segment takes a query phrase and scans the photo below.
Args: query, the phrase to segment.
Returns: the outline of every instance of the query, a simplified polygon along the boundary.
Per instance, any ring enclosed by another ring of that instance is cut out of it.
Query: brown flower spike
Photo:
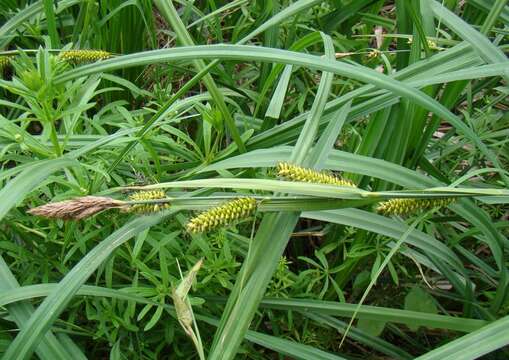
[[[104,210],[123,207],[125,202],[106,197],[92,196],[86,196],[59,202],[50,203],[28,210],[29,214],[55,219],[73,220],[77,220],[89,217]]]

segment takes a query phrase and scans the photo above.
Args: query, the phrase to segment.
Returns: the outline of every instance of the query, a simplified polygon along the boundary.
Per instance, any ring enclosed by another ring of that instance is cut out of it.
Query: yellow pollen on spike
[[[391,199],[387,201],[380,203],[378,207],[377,206],[377,211],[385,215],[408,215],[414,213],[418,211],[431,209],[437,207],[446,207],[454,201],[454,198],[421,199],[406,199],[401,198],[397,199]]]
[[[284,179],[292,181],[326,184],[351,187],[355,187],[355,185],[350,181],[339,178],[337,176],[330,174],[324,172],[302,167],[284,162],[277,164],[277,171],[278,176]]]
[[[67,50],[60,52],[59,57],[64,60],[75,63],[92,62],[108,59],[112,56],[111,53],[101,50]]]
[[[170,207],[169,201],[164,203],[156,203],[136,204],[130,205],[127,211],[131,212],[144,213],[152,213],[164,210]],[[136,192],[130,195],[129,198],[130,201],[145,201],[165,199],[167,194],[162,190],[151,190],[147,191],[142,191]]]
[[[206,211],[191,219],[186,227],[189,232],[194,233],[204,232],[223,226],[225,226],[235,221],[249,217],[254,213],[257,207],[256,199],[247,197],[235,199],[219,206]]]

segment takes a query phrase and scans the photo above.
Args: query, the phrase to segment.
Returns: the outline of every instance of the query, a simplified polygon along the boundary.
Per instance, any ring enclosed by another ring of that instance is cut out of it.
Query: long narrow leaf
[[[509,344],[509,333],[507,329],[509,325],[509,316],[506,316],[482,328],[429,352],[424,355],[416,358],[420,360],[464,360],[477,359],[484,355],[503,347]]]
[[[71,70],[55,79],[56,83],[66,81],[83,76],[105,71],[134,66],[151,64],[170,61],[215,58],[234,60],[264,61],[290,64],[307,67],[353,78],[389,90],[398,95],[404,97],[444,118],[448,121],[475,144],[484,155],[498,167],[502,168],[498,159],[471,129],[449,110],[439,103],[423,93],[398,81],[367,68],[362,69],[358,66],[354,66],[349,64],[325,59],[315,56],[276,49],[236,45],[210,45],[157,50],[124,56],[105,61],[99,64],[87,65]]]

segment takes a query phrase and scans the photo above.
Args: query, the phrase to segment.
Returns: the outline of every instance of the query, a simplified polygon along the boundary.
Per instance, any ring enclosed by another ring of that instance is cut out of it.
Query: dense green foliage
[[[300,0],[296,1],[78,0],[0,0],[0,354],[3,359],[181,359],[448,359],[507,359],[509,315],[508,222],[509,184],[508,48],[509,10],[508,0]]]

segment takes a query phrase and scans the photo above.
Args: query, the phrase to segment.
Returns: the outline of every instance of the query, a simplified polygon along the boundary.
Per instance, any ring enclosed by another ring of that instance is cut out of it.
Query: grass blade
[[[501,348],[509,344],[509,332],[506,330],[509,325],[509,316],[506,316],[482,328],[460,338],[429,352],[422,356],[415,358],[421,360],[464,360],[477,359],[484,355]]]
[[[353,340],[359,342],[388,356],[392,359],[412,359],[413,357],[405,351],[389,343],[378,337],[369,334],[359,329],[353,327],[349,329],[347,336]],[[325,325],[335,329],[340,333],[345,333],[346,335],[347,324],[330,316],[307,312],[303,312],[304,316],[317,322],[317,323]]]
[[[59,36],[57,30],[56,20],[55,13],[52,0],[43,0],[44,6],[44,10],[46,17],[47,27],[51,42],[51,47],[55,49],[60,47],[60,43]]]
[[[266,112],[264,117],[269,117],[275,119],[279,119],[282,108],[284,104],[285,96],[287,92],[289,82],[292,72],[293,67],[290,65],[286,65],[280,79],[277,85]]]
[[[48,176],[52,173],[66,167],[77,166],[79,163],[72,159],[63,157],[63,158],[54,159],[41,162],[27,168],[14,179],[9,182],[0,192],[0,197],[2,201],[0,204],[0,220],[6,215],[8,211],[25,197],[27,193],[33,190],[38,185]]]
[[[480,329],[488,323],[484,320],[472,319],[433,314],[375,306],[362,305],[357,312],[357,317],[369,320],[398,323],[398,324],[426,326],[432,328],[448,329],[463,332],[471,332]],[[302,312],[308,311],[312,313],[328,315],[338,317],[351,317],[357,307],[357,304],[343,303],[328,301],[300,299],[278,299],[264,298],[260,306],[272,309],[301,311]]]
[[[300,359],[311,360],[317,359],[340,360],[344,358],[321,351],[310,346],[305,345],[286,340],[279,339],[273,336],[263,334],[253,331],[246,332],[246,339],[252,342],[273,350],[282,354],[290,355]],[[158,303],[144,297],[131,293],[130,289],[119,290],[87,285],[82,285],[76,293],[76,296],[84,296],[107,297],[121,300],[134,301],[143,304],[150,304],[156,306],[163,306],[173,316],[175,316],[174,308],[170,305]],[[16,302],[50,295],[58,288],[59,284],[40,284],[34,285],[26,286],[0,294],[0,306],[5,306]],[[197,315],[196,318],[215,326],[218,326],[218,321],[209,317]]]
[[[44,336],[41,342],[35,350],[37,355],[42,359],[46,360],[59,359],[64,360],[68,359],[70,355],[65,349],[52,332],[48,331]],[[20,291],[19,284],[10,270],[9,267],[2,257],[0,255],[0,291],[2,296]],[[33,306],[28,303],[18,303],[6,302],[4,305],[11,316],[18,326],[20,328],[29,321],[30,316],[33,314],[34,310]]]

